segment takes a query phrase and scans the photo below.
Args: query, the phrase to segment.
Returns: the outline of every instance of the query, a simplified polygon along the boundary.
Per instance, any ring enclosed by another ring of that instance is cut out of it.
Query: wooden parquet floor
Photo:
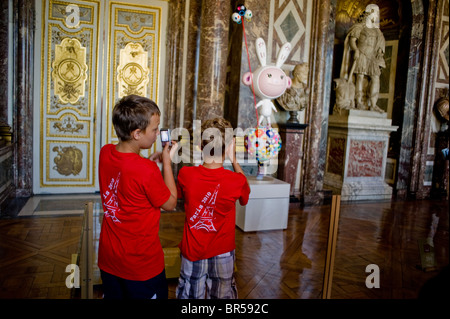
[[[23,218],[0,220],[0,298],[29,298],[66,299],[71,297],[71,290],[65,286],[65,280],[68,275],[65,271],[67,265],[71,263],[72,254],[77,252],[80,239],[82,216]]]
[[[405,299],[416,298],[420,289],[426,281],[437,275],[440,269],[449,264],[448,201],[422,200],[412,201],[342,203],[341,208],[331,298],[336,299]],[[236,227],[236,277],[239,299],[320,299],[322,295],[323,276],[327,244],[330,205],[300,208],[291,203],[287,230],[244,232]],[[45,217],[22,217],[0,219],[0,299],[10,299],[25,298],[66,299],[71,297],[71,290],[65,287],[65,281],[68,275],[65,271],[66,266],[71,263],[71,255],[77,252],[80,238],[82,215]],[[425,272],[417,268],[420,263],[418,239],[427,237],[433,212],[440,218],[435,237],[435,253],[438,267],[436,271]],[[183,212],[162,213],[160,235],[163,247],[175,247],[181,238],[184,219]],[[366,288],[365,281],[368,275],[365,270],[368,264],[377,264],[380,269],[380,288]],[[175,298],[176,279],[169,279],[169,298]]]

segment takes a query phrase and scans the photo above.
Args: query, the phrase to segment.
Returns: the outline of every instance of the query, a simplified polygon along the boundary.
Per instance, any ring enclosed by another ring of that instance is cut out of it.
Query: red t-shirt
[[[235,204],[238,199],[241,205],[247,205],[250,191],[246,178],[243,174],[233,172],[223,168],[209,169],[201,165],[197,167],[183,167],[179,170],[177,188],[179,197],[185,199],[185,206],[186,216],[182,241],[179,246],[183,256],[191,261],[195,261],[210,258],[230,251],[235,249]]]
[[[164,182],[161,172],[156,163],[135,153],[122,153],[117,151],[115,145],[107,144],[101,150],[99,160],[99,183],[104,213],[99,241],[98,264],[99,268],[113,275],[129,280],[144,281],[154,277],[162,272],[164,268],[164,256],[158,233],[159,231],[160,207],[170,198],[170,192]]]

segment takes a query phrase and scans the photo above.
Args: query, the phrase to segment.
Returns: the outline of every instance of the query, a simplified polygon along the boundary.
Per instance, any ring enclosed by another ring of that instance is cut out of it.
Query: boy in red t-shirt
[[[195,167],[182,167],[179,172],[177,188],[179,197],[185,199],[185,208],[186,216],[182,240],[179,246],[181,251],[181,267],[179,281],[176,293],[178,299],[201,299],[205,298],[237,299],[237,292],[234,276],[235,244],[235,204],[238,199],[241,205],[246,205],[248,201],[250,190],[247,180],[235,157],[235,144],[234,139],[226,146],[225,132],[227,128],[232,131],[231,123],[221,118],[216,118],[202,123],[202,148],[204,159],[203,165]],[[225,153],[232,163],[235,173],[223,167]]]
[[[158,107],[151,99],[131,94],[121,99],[113,108],[112,121],[119,140],[117,145],[109,144],[102,147],[99,159],[99,184],[104,214],[99,241],[98,264],[101,271],[102,285],[105,299],[134,298],[145,299],[149,298],[168,299],[168,288],[165,275],[164,256],[159,237],[160,208],[171,210],[175,208],[177,200],[177,190],[171,166],[171,155],[168,143],[161,152],[157,152],[147,159],[140,156],[140,149],[149,149],[156,140],[159,134],[160,112]],[[163,169],[162,175],[155,161],[162,161]]]

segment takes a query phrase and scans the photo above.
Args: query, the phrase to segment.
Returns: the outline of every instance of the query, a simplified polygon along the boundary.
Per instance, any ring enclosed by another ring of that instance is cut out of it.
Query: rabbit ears
[[[258,58],[260,62],[261,66],[266,66],[267,63],[266,58],[266,46],[265,41],[261,38],[257,38],[256,43],[256,50]],[[278,54],[276,65],[278,68],[282,66],[288,57],[291,50],[291,45],[288,41],[287,43],[283,44]]]

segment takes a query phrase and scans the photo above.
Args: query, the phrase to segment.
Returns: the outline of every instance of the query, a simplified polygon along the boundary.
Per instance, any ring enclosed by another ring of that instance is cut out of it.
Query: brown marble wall
[[[444,91],[449,88],[449,80],[448,67],[449,63],[448,56],[444,59],[442,52],[448,51],[449,24],[448,20],[449,14],[449,6],[448,1],[429,1],[428,12],[433,12],[427,16],[428,25],[433,25],[433,28],[428,28],[425,35],[424,60],[428,61],[426,82],[421,81],[421,96],[420,103],[423,107],[424,115],[422,119],[423,132],[420,136],[422,139],[421,144],[421,157],[417,159],[421,164],[413,163],[413,172],[417,172],[412,179],[412,185],[414,185],[415,197],[421,199],[430,197],[433,186],[433,175],[435,170],[440,174],[446,171],[440,164],[440,146],[436,139],[436,134],[432,130],[433,110],[436,102]],[[415,166],[419,169],[414,171]]]
[[[182,74],[183,40],[184,32],[184,12],[185,2],[175,1],[169,1],[169,7],[168,20],[173,22],[168,25],[167,40],[168,45],[166,47],[167,61],[165,71],[165,77],[167,81],[166,91],[164,95],[164,102],[165,108],[164,117],[162,121],[162,126],[165,127],[173,128],[177,126],[179,122],[180,114],[179,115],[180,105],[181,87],[179,84],[180,78],[180,74]]]
[[[397,197],[404,198],[415,195],[418,189],[419,177],[423,171],[420,167],[426,163],[421,164],[422,156],[421,154],[424,150],[422,146],[426,120],[426,112],[427,107],[424,103],[427,95],[426,91],[429,84],[428,76],[430,67],[429,63],[430,37],[431,28],[428,28],[428,33],[424,27],[426,18],[425,11],[435,6],[435,1],[429,1],[429,8],[424,8],[422,1],[411,1],[412,9],[412,24],[410,42],[409,60],[403,117],[401,136],[401,144],[399,157],[397,181],[395,187],[397,193]],[[431,24],[434,18],[432,11],[428,11],[430,17],[427,22]],[[414,141],[422,141],[418,143],[414,143]]]
[[[236,25],[230,27],[231,8],[236,6],[237,1],[212,1],[200,0],[180,1],[170,0],[167,52],[166,78],[169,82],[165,102],[166,112],[165,125],[176,127],[181,122],[184,127],[190,127],[194,119],[226,114],[232,118],[235,126],[246,128],[256,125],[253,95],[249,88],[241,83],[242,74],[249,70],[242,28]],[[412,20],[409,59],[406,80],[401,132],[401,147],[399,153],[398,178],[395,186],[399,195],[411,192],[426,195],[427,189],[423,187],[424,163],[428,159],[429,115],[434,90],[440,89],[429,85],[430,79],[437,72],[431,62],[437,58],[441,16],[446,0],[434,0],[426,2],[429,7],[423,8],[423,2],[413,0],[411,4],[412,10]],[[328,121],[332,80],[332,66],[336,0],[313,0],[310,52],[310,107],[306,110],[305,121],[308,125],[305,134],[303,169],[305,173],[302,184],[304,204],[319,203],[322,197],[326,152]],[[14,177],[17,189],[17,196],[29,196],[32,192],[32,139],[33,108],[32,95],[34,86],[32,77],[33,59],[35,0],[30,0],[13,1],[16,20],[14,24],[17,47],[14,52],[16,81],[14,95],[14,114],[13,133],[15,137],[14,164]],[[259,37],[267,39],[271,17],[277,12],[271,12],[272,6],[287,5],[288,2],[248,0],[244,4],[253,11],[254,19],[245,25],[247,41],[252,69],[259,66],[253,42]],[[5,117],[5,105],[0,108],[0,116]],[[0,13],[4,17],[4,8]]]
[[[226,1],[217,0],[213,1],[209,0],[202,1],[201,20],[198,78],[197,93],[197,103],[196,118],[202,120],[224,115],[225,88],[226,82],[226,72],[228,56],[228,46],[229,26],[231,14],[231,9],[230,4]]]
[[[182,1],[170,1],[168,44],[169,58],[165,76],[170,79],[165,101],[167,112],[164,121],[165,125],[174,128],[180,125],[186,128],[191,128],[194,119],[203,119],[224,115],[228,55],[229,51],[228,44],[231,9],[230,4],[224,1],[210,1],[192,0],[188,2]],[[179,123],[181,118],[183,123]]]
[[[184,95],[184,116],[183,127],[191,127],[195,116],[197,93],[196,84],[198,80],[198,65],[196,62],[196,58],[199,52],[198,41],[199,41],[200,23],[200,16],[197,12],[201,12],[202,0],[194,0],[189,2],[190,5],[189,10],[189,16],[187,41],[186,64],[185,92]]]
[[[311,42],[315,49],[313,55],[310,60],[312,62],[313,80],[311,91],[311,103],[307,118],[310,126],[305,132],[306,136],[304,174],[303,188],[304,192],[302,201],[306,205],[313,205],[321,203],[324,197],[323,187],[325,166],[326,162],[326,152],[328,125],[331,85],[332,81],[331,76],[333,50],[335,17],[333,8],[336,7],[336,0],[328,0],[326,1],[318,1],[314,8],[313,16],[317,17],[313,25],[313,34]]]
[[[410,173],[410,178],[409,193],[419,198],[423,198],[424,189],[423,188],[423,179],[425,174],[427,157],[431,110],[432,105],[429,104],[431,83],[430,79],[432,79],[431,75],[434,67],[432,60],[432,48],[434,40],[433,36],[433,32],[431,28],[425,28],[422,43],[422,50],[423,61],[420,67],[420,71],[423,76],[416,83],[419,93],[417,101],[417,112],[422,115],[416,120],[415,127],[414,140],[421,142],[415,145],[415,151],[412,157],[412,165]],[[436,1],[429,1],[427,17],[423,17],[428,25],[433,25],[436,18],[435,11]]]
[[[33,182],[32,177],[33,131],[32,125],[33,121],[33,86],[34,52],[35,8],[35,1],[31,0],[14,1],[14,11],[19,20],[15,23],[17,38],[17,56],[15,75],[17,78],[16,101],[15,99],[14,112],[13,135],[15,143],[15,156],[14,165],[16,188],[16,195],[19,197],[26,197],[32,195],[32,186]]]
[[[287,123],[283,124],[280,124],[280,129],[279,131],[283,146],[278,158],[278,165],[277,178],[290,184],[290,193],[291,201],[298,201],[302,190],[296,190],[296,180],[298,175],[302,176],[303,174],[298,170],[299,160],[303,160],[303,137],[304,131],[307,126],[305,124],[291,123]]]
[[[311,89],[310,100],[310,105],[306,112],[306,119],[305,123],[309,125],[305,130],[304,160],[302,169],[305,173],[299,189],[305,190],[301,196],[305,204],[312,204],[320,201],[322,197],[323,178],[326,153],[326,141],[328,121],[329,95],[331,88],[331,73],[326,70],[331,69],[334,32],[334,20],[332,8],[336,5],[334,0],[322,1],[316,0],[307,4],[312,6],[312,33],[303,36],[292,53],[302,51],[300,55],[305,56],[304,52],[309,50],[310,79],[309,81]],[[262,37],[267,42],[270,29],[270,19],[276,19],[288,5],[293,5],[289,2],[249,0],[245,2],[246,7],[253,12],[252,22],[245,23],[245,38],[243,34],[244,29],[241,25],[233,26],[231,34],[232,74],[230,74],[230,102],[231,114],[238,114],[234,119],[236,127],[246,128],[256,126],[256,121],[253,93],[250,88],[242,83],[242,75],[246,72],[253,71],[260,65],[256,56],[255,41],[258,37]],[[272,49],[267,63],[272,63],[278,47],[282,41],[275,31],[272,43],[267,43]],[[306,12],[296,7],[298,14],[306,20]],[[290,56],[285,64],[297,64],[292,62]],[[307,36],[311,38],[310,42],[304,41]],[[247,46],[250,62],[249,66],[247,54]]]
[[[164,126],[171,128],[175,128],[181,126],[187,128],[192,127],[195,111],[198,74],[197,69],[196,60],[199,50],[198,43],[199,37],[200,15],[202,4],[202,0],[178,1],[173,0],[169,2],[169,20],[167,38],[167,51],[169,55],[167,59],[166,78],[169,79],[167,91],[165,96],[166,116],[164,120]]]
[[[7,102],[8,100],[8,37],[9,5],[9,1],[0,1],[0,43],[4,44],[0,48],[0,101],[4,101],[0,107],[0,120],[6,121],[8,116]]]
[[[242,40],[238,48],[232,47],[232,54],[239,54],[240,58],[239,68],[233,65],[235,80],[239,85],[239,90],[236,92],[229,92],[233,99],[238,99],[238,110],[236,110],[238,116],[236,126],[244,129],[257,126],[256,118],[254,97],[251,89],[242,83],[242,76],[247,72],[256,70],[259,65],[259,61],[256,55],[255,42],[257,38],[261,37],[267,42],[269,24],[270,8],[270,1],[247,0],[244,5],[253,12],[253,19],[249,22],[244,22],[244,29],[241,24],[236,26],[242,35]],[[248,54],[250,58],[250,66],[247,55],[247,48],[248,46]],[[273,62],[268,57],[268,63]],[[247,42],[247,47],[245,44],[245,38]],[[245,37],[243,37],[245,27]]]

